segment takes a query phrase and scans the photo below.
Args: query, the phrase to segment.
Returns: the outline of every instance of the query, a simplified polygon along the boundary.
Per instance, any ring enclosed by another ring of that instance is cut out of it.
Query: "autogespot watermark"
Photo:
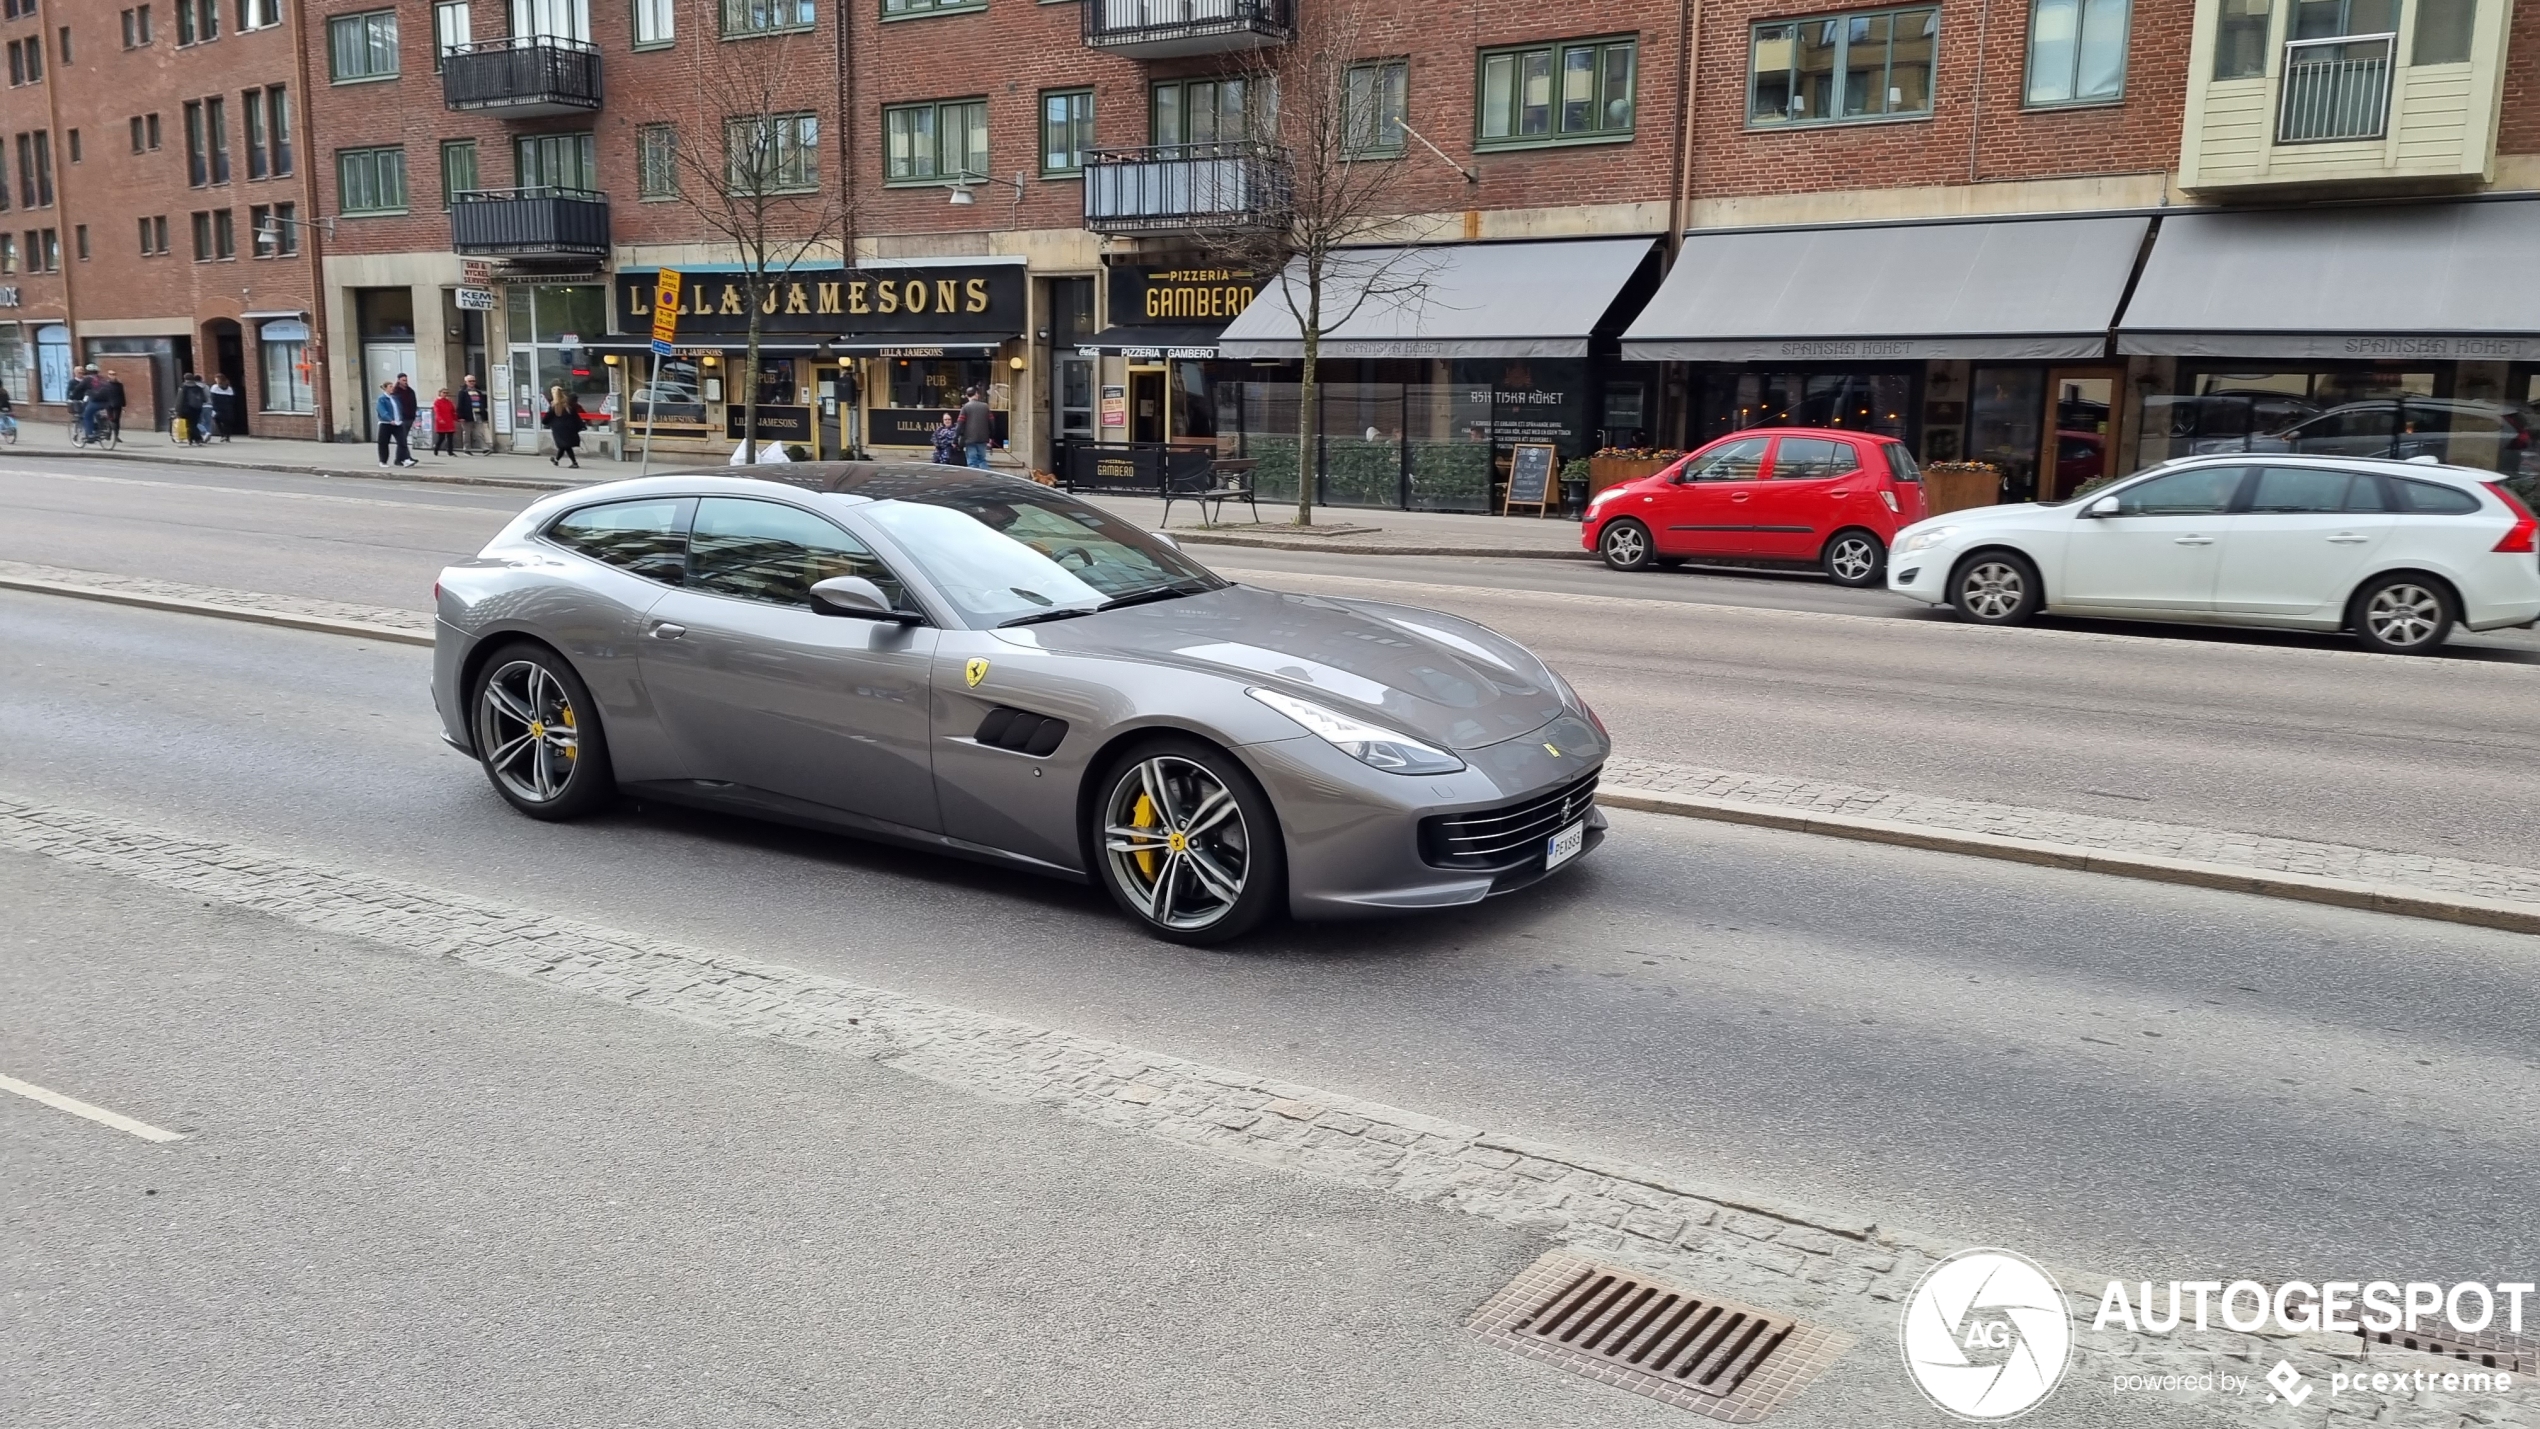
[[[2016,1419],[2046,1400],[2065,1376],[2072,1352],[2072,1315],[2060,1287],[2042,1267],[2013,1251],[1986,1248],[1959,1252],[1938,1263],[1917,1283],[1902,1312],[1900,1348],[1909,1377],[1936,1407],[1964,1421]],[[2090,1326],[2095,1331],[2164,1336],[2219,1329],[2243,1333],[2355,1335],[2362,1350],[2372,1335],[2427,1336],[2521,1335],[2534,1283],[2343,1281],[2265,1283],[2245,1281],[2108,1282]],[[2259,1378],[2227,1369],[2117,1370],[2109,1386],[2115,1394],[2264,1396],[2264,1402],[2298,1408],[2324,1385],[2332,1401],[2351,1393],[2500,1396],[2515,1390],[2515,1373],[2488,1360],[2435,1367],[2342,1368],[2314,1377],[2282,1359]]]

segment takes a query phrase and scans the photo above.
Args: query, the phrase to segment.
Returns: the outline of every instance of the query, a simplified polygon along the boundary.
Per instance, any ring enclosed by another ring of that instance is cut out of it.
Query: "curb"
[[[383,471],[373,468],[214,459],[200,456],[164,454],[149,448],[119,447],[108,453],[94,453],[83,450],[56,451],[48,448],[19,448],[30,455],[58,455],[84,460],[133,460],[218,470],[261,471],[339,479],[378,480],[551,492],[569,490],[596,482],[552,482],[531,478],[430,473],[394,468]]]
[[[1936,828],[1932,826],[1781,809],[1654,790],[1610,786],[1597,790],[1596,803],[1608,807],[1696,818],[2160,882],[2260,895],[2526,933],[2540,933],[2540,907],[2501,900],[2429,893],[2397,885],[2356,882],[2311,875]]]
[[[434,644],[433,632],[357,621],[158,596],[98,587],[0,575],[0,589],[46,594],[295,629],[428,647]]]

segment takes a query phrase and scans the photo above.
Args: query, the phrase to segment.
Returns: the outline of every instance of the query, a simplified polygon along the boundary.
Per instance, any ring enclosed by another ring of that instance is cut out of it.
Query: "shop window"
[[[899,409],[957,409],[964,402],[964,393],[972,387],[986,388],[991,378],[991,364],[985,359],[892,359],[888,381],[889,406]]]
[[[312,377],[306,349],[309,333],[305,324],[297,321],[278,321],[262,324],[259,341],[260,369],[262,376],[262,411],[291,414],[309,414],[315,411]]]
[[[52,324],[38,328],[36,343],[38,389],[41,401],[58,404],[66,402],[72,355],[70,334],[67,326]]]
[[[1046,176],[1081,174],[1088,152],[1094,145],[1094,92],[1089,89],[1046,92],[1041,98],[1042,116],[1041,172]]]
[[[1755,25],[1751,32],[1749,127],[1767,127],[1926,117],[1932,113],[1932,86],[1939,12],[1935,7],[1867,12]]]
[[[330,79],[338,84],[393,78],[399,73],[397,15],[394,10],[381,10],[332,18],[328,22]]]
[[[2032,106],[2102,102],[2123,96],[2130,0],[2033,0],[2028,47],[2025,102]]]
[[[728,38],[810,29],[816,24],[817,0],[721,0],[722,32]]]
[[[1915,404],[1915,376],[1904,372],[1742,372],[1711,370],[1702,377],[1698,444],[1736,431],[1759,426],[1836,428],[1910,439],[1910,414]]]
[[[819,133],[817,116],[809,113],[747,116],[726,121],[726,181],[730,192],[737,195],[811,192],[818,188]]]
[[[405,157],[401,145],[338,151],[340,210],[347,215],[403,214],[407,208]]]
[[[1405,152],[1406,138],[1408,61],[1398,59],[1351,66],[1344,76],[1342,127],[1343,150],[1351,157],[1395,157]]]
[[[988,172],[987,104],[984,98],[889,107],[884,110],[886,150],[886,183],[928,184],[984,178]]]
[[[1490,147],[1629,138],[1634,128],[1636,97],[1636,41],[1625,38],[1483,52],[1478,61],[1477,146]]]
[[[16,322],[0,323],[0,390],[20,399],[31,398],[29,356],[23,324]]]
[[[643,381],[632,393],[629,409],[629,424],[640,426],[650,421],[657,429],[676,429],[688,433],[703,432],[707,418],[700,365],[690,358],[661,359],[656,370],[649,362],[642,370]]]

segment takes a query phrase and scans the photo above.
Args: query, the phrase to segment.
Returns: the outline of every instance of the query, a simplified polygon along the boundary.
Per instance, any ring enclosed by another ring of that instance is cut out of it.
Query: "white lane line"
[[[185,1133],[166,1130],[18,1079],[0,1075],[0,1088],[46,1105],[155,1143],[165,1143],[184,1139]]]
[[[0,474],[69,482],[153,487],[192,492],[236,495],[335,504],[392,508],[410,511],[418,509],[451,510],[472,514],[489,508],[447,505],[429,501],[350,496],[328,493],[245,488],[189,482],[0,467]]]

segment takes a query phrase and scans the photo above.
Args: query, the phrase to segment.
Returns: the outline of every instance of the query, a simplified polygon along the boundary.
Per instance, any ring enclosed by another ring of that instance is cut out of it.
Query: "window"
[[[2372,513],[2386,509],[2379,482],[2374,476],[2320,468],[2266,468],[2261,471],[2247,510],[2252,514],[2335,513]]]
[[[270,176],[264,106],[262,91],[252,89],[242,92],[242,125],[248,177],[250,181],[263,179]]]
[[[2206,467],[2149,479],[2115,493],[2118,516],[2208,515],[2225,513],[2243,480],[2242,467]]]
[[[205,262],[210,260],[212,241],[211,236],[210,215],[208,211],[197,211],[191,215],[192,259],[196,262]]]
[[[215,259],[224,260],[234,259],[236,255],[234,220],[234,210],[223,209],[212,212],[213,255]]]
[[[762,116],[730,120],[726,124],[727,181],[733,193],[809,192],[817,188],[819,151],[817,116],[808,113]]]
[[[204,108],[202,101],[186,101],[183,106],[188,179],[190,187],[204,187],[210,182],[210,168]]]
[[[130,147],[133,154],[139,154],[145,151],[144,119],[140,116],[132,116],[129,121]]]
[[[281,23],[281,12],[282,0],[239,0],[239,29],[243,31],[265,28]]]
[[[1042,123],[1041,170],[1044,175],[1081,174],[1087,153],[1094,143],[1093,115],[1094,95],[1090,89],[1048,92],[1042,95]]]
[[[670,44],[675,36],[674,0],[633,0],[633,44],[638,47]]]
[[[156,112],[143,116],[144,131],[146,139],[146,148],[151,151],[158,151],[162,146],[162,134],[160,117]]]
[[[588,7],[590,0],[510,0],[512,36],[567,40],[587,44],[591,39]]]
[[[1271,81],[1257,83],[1241,78],[1167,82],[1154,85],[1150,92],[1151,142],[1158,145],[1233,143],[1268,137],[1275,132],[1276,90]]]
[[[33,131],[15,136],[22,206],[30,209],[49,207],[54,203],[50,139],[48,131]]]
[[[446,57],[455,50],[470,43],[473,37],[469,0],[447,0],[433,6],[434,35],[433,68],[436,73],[442,70]]]
[[[248,212],[248,228],[252,256],[261,259],[271,255],[270,243],[266,235],[270,224],[271,208],[265,205],[250,205]]]
[[[1635,122],[1636,42],[1623,39],[1484,52],[1479,61],[1478,142],[1486,146],[1629,138]]]
[[[2411,61],[2417,65],[2467,62],[2470,58],[2476,0],[2418,0],[2415,21],[2416,26]]]
[[[985,9],[986,0],[883,0],[884,18]]]
[[[668,124],[647,124],[638,129],[638,189],[640,198],[651,199],[675,198],[679,192],[677,133],[675,126]]]
[[[1695,464],[1689,464],[1678,477],[1678,481],[1751,481],[1760,479],[1770,438],[1757,437],[1741,439],[1721,446]]]
[[[225,184],[231,181],[229,150],[226,143],[225,98],[214,97],[203,101],[205,128],[208,136],[210,153],[211,183]]]
[[[1930,116],[1938,18],[1937,8],[1871,12],[1756,25],[1751,32],[1749,127]]]
[[[61,258],[57,228],[46,228],[41,230],[42,272],[59,272]]]
[[[521,137],[515,141],[516,181],[521,188],[551,188],[595,192],[598,188],[594,134],[588,132]]]
[[[2406,478],[2390,478],[2390,485],[2396,498],[2396,511],[2405,514],[2433,514],[2462,515],[2475,513],[2481,507],[2478,499],[2469,493],[2449,486]]]
[[[137,220],[138,238],[138,250],[143,257],[154,256],[159,250],[155,247],[152,218],[142,217]]]
[[[2028,49],[2025,102],[2032,106],[2101,101],[2122,97],[2131,0],[2033,0]]]
[[[1857,451],[1850,443],[1831,439],[1787,437],[1781,439],[1773,461],[1773,475],[1776,480],[1824,480],[1843,476],[1859,470]]]
[[[66,142],[68,162],[76,164],[82,161],[83,149],[80,129],[73,128],[66,131]]]
[[[266,412],[313,413],[315,409],[312,376],[306,354],[307,325],[294,319],[263,323],[259,332],[260,365],[263,378],[262,407]]]
[[[1342,119],[1344,152],[1352,157],[1382,157],[1399,155],[1405,151],[1407,108],[1407,60],[1395,60],[1350,66],[1345,75]]]
[[[984,176],[988,173],[986,101],[970,100],[885,108],[886,183],[929,183]]]
[[[709,497],[698,502],[688,544],[687,588],[778,605],[809,607],[811,585],[836,576],[858,576],[875,582],[895,608],[909,608],[907,592],[869,549],[818,515],[775,502]]]
[[[219,33],[219,0],[174,0],[177,24],[177,43],[182,46],[215,40]]]
[[[42,82],[43,73],[43,51],[40,38],[8,41],[5,47],[10,85],[14,87]]]
[[[8,234],[0,234],[0,274],[15,274],[18,270],[18,248],[16,236]]]
[[[817,0],[722,0],[722,32],[728,37],[773,33],[811,28],[816,22]]]
[[[330,77],[336,84],[393,77],[399,74],[397,16],[392,9],[332,18],[329,22]]]
[[[392,214],[407,211],[407,195],[404,153],[401,146],[339,150],[339,210],[347,214]]]
[[[2214,79],[2221,80],[2264,76],[2267,64],[2273,0],[2219,0]]]
[[[280,203],[273,206],[274,229],[270,243],[273,256],[282,257],[295,256],[299,251],[299,227],[296,217],[296,203]]]
[[[57,32],[57,54],[61,64],[68,65],[74,63],[72,34],[70,27],[66,25],[59,28]]]
[[[444,141],[440,147],[442,201],[445,208],[452,206],[459,194],[477,191],[482,187],[479,174],[477,142],[472,139]]]
[[[81,261],[88,261],[91,257],[88,225],[82,224],[74,227],[74,241],[76,257]]]
[[[128,49],[148,46],[152,40],[151,6],[143,5],[121,11],[121,29],[123,46]]]
[[[285,86],[268,86],[264,93],[269,148],[270,173],[275,177],[289,176],[295,171],[290,139],[291,122],[289,102]],[[156,116],[151,116],[152,148],[157,147]]]
[[[548,540],[566,549],[621,569],[655,576],[679,570],[685,562],[687,501],[680,499],[655,499],[611,503],[578,509],[556,520],[545,533]]]

